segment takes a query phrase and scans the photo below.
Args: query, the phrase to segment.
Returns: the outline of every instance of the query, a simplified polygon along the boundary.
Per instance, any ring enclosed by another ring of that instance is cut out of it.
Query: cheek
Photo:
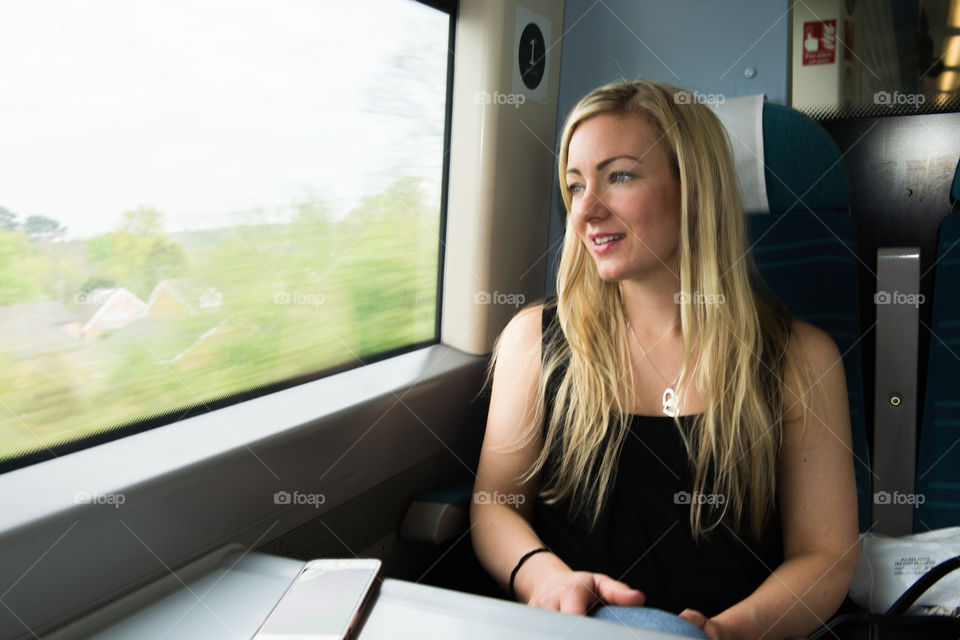
[[[622,221],[645,247],[658,253],[666,251],[677,242],[680,234],[680,222],[679,207],[669,199],[662,198],[663,194],[646,192],[631,198],[629,202],[624,202]]]
[[[623,223],[638,230],[656,228],[660,217],[656,203],[657,198],[647,191],[624,194],[615,205],[617,215]]]

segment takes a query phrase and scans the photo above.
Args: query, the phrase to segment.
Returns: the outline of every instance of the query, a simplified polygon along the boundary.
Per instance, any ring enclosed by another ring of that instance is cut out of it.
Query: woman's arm
[[[540,372],[542,307],[538,305],[524,310],[512,319],[501,335],[498,359],[495,367],[487,425],[481,452],[470,514],[474,549],[482,565],[506,590],[512,569],[524,554],[543,545],[530,523],[537,493],[537,478],[523,484],[518,481],[537,459],[542,443],[540,437],[517,451],[504,451],[516,440],[533,418]],[[515,589],[518,599],[535,606],[573,613],[583,613],[600,598],[608,602],[626,605],[642,605],[643,594],[600,574],[573,571],[553,553],[537,553],[525,562],[515,577]]]
[[[857,503],[847,394],[841,356],[835,344],[825,333],[805,323],[795,322],[788,356],[795,362],[805,363],[810,376],[803,390],[798,379],[788,373],[785,382],[784,400],[787,410],[779,462],[779,497],[783,530],[784,562],[746,599],[708,620],[697,612],[689,610],[680,615],[702,627],[714,638],[762,638],[777,639],[793,635],[807,635],[827,621],[841,604],[850,587],[858,556]],[[807,402],[808,411],[804,422],[801,402]]]

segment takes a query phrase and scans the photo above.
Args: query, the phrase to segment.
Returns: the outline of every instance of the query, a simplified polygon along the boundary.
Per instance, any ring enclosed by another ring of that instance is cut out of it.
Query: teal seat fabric
[[[840,151],[836,143],[822,127],[808,117],[793,109],[777,104],[765,103],[763,109],[763,124],[765,179],[770,212],[812,211],[847,210],[850,198],[850,182]]]
[[[788,307],[795,317],[820,328],[831,336],[842,354],[848,392],[858,499],[859,530],[864,531],[870,527],[872,484],[866,427],[861,340],[859,267],[856,225],[847,212],[850,196],[849,178],[838,146],[821,126],[806,116],[788,107],[765,102],[763,110],[763,125],[766,184],[770,214],[747,215],[746,220],[754,260],[767,287]]]
[[[765,283],[796,317],[822,329],[832,337],[843,356],[843,364],[847,383],[858,499],[858,516],[860,531],[866,531],[870,527],[871,494],[872,486],[864,409],[862,356],[860,339],[859,286],[856,227],[850,215],[839,211],[797,212],[785,214],[760,214],[747,216],[748,232],[752,243],[754,260]]]
[[[956,169],[951,189],[950,196],[950,200],[952,204],[960,200],[960,161],[959,161]]]
[[[918,451],[917,474],[917,492],[925,498],[915,511],[914,531],[918,533],[933,529],[960,525],[960,213],[951,213],[941,223],[935,276],[930,345],[924,406]],[[952,189],[957,190],[957,173]]]
[[[442,487],[427,491],[422,493],[417,496],[418,501],[439,503],[444,504],[449,504],[460,507],[466,510],[469,508],[473,493],[474,486],[472,482],[463,482],[456,484]]]

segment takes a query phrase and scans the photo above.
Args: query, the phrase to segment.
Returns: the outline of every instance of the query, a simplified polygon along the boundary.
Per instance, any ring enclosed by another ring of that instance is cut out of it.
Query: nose
[[[603,194],[596,189],[593,185],[587,183],[581,196],[574,201],[572,214],[581,221],[584,222],[606,218],[610,213],[603,199]]]

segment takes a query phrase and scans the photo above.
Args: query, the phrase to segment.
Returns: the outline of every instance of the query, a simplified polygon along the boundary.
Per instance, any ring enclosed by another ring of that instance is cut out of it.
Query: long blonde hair
[[[693,384],[700,390],[704,408],[686,432],[675,418],[692,464],[694,493],[724,495],[722,506],[690,501],[690,526],[697,540],[723,522],[737,531],[747,530],[759,539],[776,505],[777,460],[782,437],[784,367],[793,368],[785,357],[791,322],[789,313],[771,297],[758,295],[763,289],[749,253],[736,177],[725,131],[713,112],[676,87],[643,80],[605,85],[585,96],[570,112],[563,130],[559,159],[560,186],[568,213],[572,197],[566,187],[567,155],[571,137],[581,123],[599,114],[634,115],[645,118],[661,141],[680,181],[681,227],[678,249],[680,292],[701,294],[704,303],[679,305],[685,359],[678,388]],[[563,336],[544,336],[545,349],[534,417],[517,446],[543,437],[542,452],[523,480],[542,474],[540,497],[548,503],[567,501],[574,512],[584,511],[595,524],[616,474],[616,464],[632,418],[627,410],[636,392],[618,283],[601,280],[594,261],[572,228],[569,214],[557,279],[557,316]],[[566,368],[558,382],[550,377]],[[499,353],[497,342],[490,371]],[[546,410],[550,399],[555,409]]]

